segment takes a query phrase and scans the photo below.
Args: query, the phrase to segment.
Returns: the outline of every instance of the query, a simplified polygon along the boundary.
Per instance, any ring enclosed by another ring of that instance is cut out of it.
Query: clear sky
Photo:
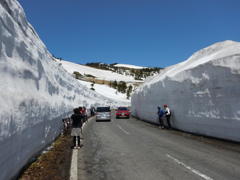
[[[191,54],[200,49],[219,41],[229,40],[240,41],[240,0],[18,0],[25,10],[28,19],[35,29],[52,54],[67,60],[83,64],[87,62],[100,62],[113,63],[115,62],[146,66],[151,66],[164,67],[178,63],[188,58]]]

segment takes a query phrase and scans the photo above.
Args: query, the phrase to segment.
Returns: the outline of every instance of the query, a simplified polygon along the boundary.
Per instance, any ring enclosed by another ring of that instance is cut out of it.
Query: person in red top
[[[83,114],[83,110],[84,112],[83,107],[80,106],[78,109],[79,109],[80,114]]]

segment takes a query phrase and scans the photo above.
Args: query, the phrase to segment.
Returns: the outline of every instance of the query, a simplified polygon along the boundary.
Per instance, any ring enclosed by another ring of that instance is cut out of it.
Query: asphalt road
[[[164,130],[160,129],[156,126],[137,120],[133,118],[129,119],[117,119],[113,116],[111,122],[95,122],[95,119],[89,122],[84,131],[83,147],[79,150],[78,157],[78,176],[79,180],[176,180],[191,180],[204,179],[209,180],[213,179],[218,180],[240,180],[240,145],[238,144],[227,142],[191,135],[173,130]]]

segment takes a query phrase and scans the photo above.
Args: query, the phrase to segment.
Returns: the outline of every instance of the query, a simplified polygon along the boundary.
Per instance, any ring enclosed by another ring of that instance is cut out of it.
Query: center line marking
[[[131,134],[125,130],[119,125],[117,125],[119,129],[120,129],[125,133],[128,135]]]
[[[166,154],[167,157],[173,160],[178,164],[181,165],[195,174],[201,177],[206,180],[212,180],[214,179],[210,177],[191,167],[189,166],[177,159],[168,154]]]

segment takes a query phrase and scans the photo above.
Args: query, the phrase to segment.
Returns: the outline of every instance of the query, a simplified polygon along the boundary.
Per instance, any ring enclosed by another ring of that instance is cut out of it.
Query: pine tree
[[[80,79],[83,75],[76,71],[74,71],[73,74],[74,74],[76,79]]]
[[[129,87],[128,85],[127,94],[127,99],[129,99],[131,95],[133,88],[133,86],[131,84]]]
[[[112,83],[112,87],[115,89],[117,89],[118,84],[116,80]]]
[[[126,93],[127,86],[126,83],[127,82],[121,81],[118,83],[117,90],[122,93]]]

